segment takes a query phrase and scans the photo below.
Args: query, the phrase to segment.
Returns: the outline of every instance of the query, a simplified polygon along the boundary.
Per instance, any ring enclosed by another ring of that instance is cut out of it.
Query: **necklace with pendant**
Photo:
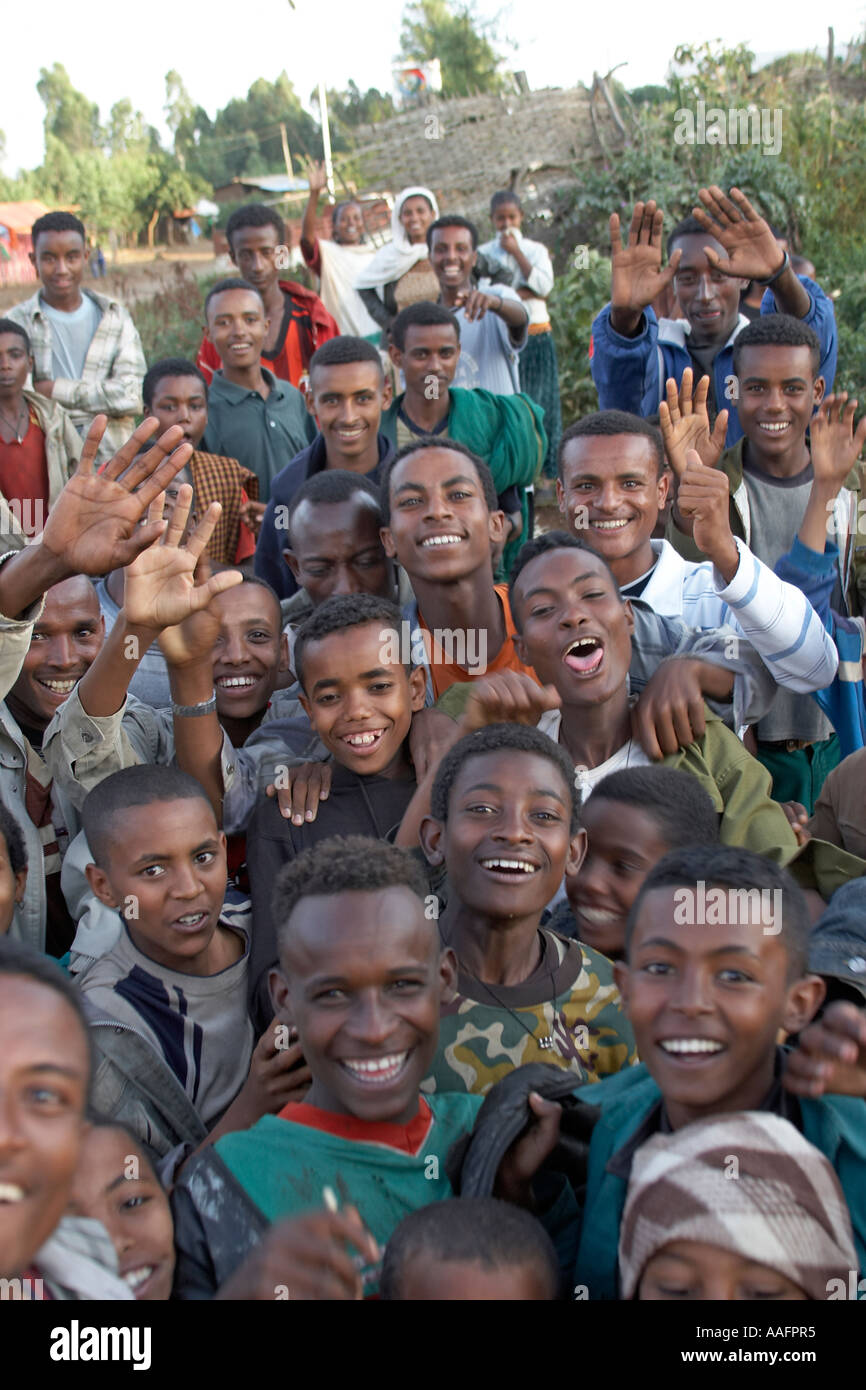
[[[542,959],[546,961],[550,977],[551,989],[551,1012],[552,1016],[551,1031],[540,1038],[536,1037],[535,1030],[525,1022],[521,1014],[510,1007],[490,985],[476,976],[470,976],[475,984],[481,987],[501,1009],[505,1010],[517,1021],[527,1034],[535,1040],[540,1049],[546,1051],[553,1050],[555,1043],[552,1031],[556,1017],[556,988],[554,971],[548,958],[548,942],[543,932],[539,931],[542,947]]]
[[[22,400],[16,420],[12,422],[1,409],[0,412],[0,418],[12,432],[15,436],[16,442],[20,445],[23,441],[23,434],[20,433],[19,428],[25,404]],[[25,413],[25,420],[28,418]]]

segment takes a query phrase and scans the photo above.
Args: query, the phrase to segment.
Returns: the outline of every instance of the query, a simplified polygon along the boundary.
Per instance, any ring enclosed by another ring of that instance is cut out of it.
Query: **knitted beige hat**
[[[657,1134],[638,1149],[634,1158],[620,1233],[619,1260],[622,1299],[633,1298],[650,1257],[674,1241],[696,1240],[729,1251],[770,1267],[793,1281],[813,1300],[826,1300],[830,1278],[848,1279],[849,1271],[858,1269],[848,1209],[838,1180],[828,1160],[787,1121],[764,1111],[721,1115],[690,1124],[672,1134]]]

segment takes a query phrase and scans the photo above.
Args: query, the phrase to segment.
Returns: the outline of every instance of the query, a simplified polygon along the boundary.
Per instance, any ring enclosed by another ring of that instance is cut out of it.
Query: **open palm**
[[[679,392],[675,379],[669,378],[666,383],[666,400],[659,405],[659,423],[668,462],[679,480],[687,468],[686,450],[695,449],[706,467],[715,467],[724,450],[728,418],[727,410],[720,411],[711,430],[707,405],[707,400],[710,381],[708,375],[701,378],[693,394],[692,389],[693,373],[691,368],[685,368]]]
[[[668,266],[662,269],[662,241],[663,215],[654,201],[645,203],[638,202],[635,206],[628,232],[627,245],[622,247],[619,216],[615,212],[610,218],[612,276],[611,303],[614,310],[635,313],[643,310],[666,288],[672,278],[681,255],[681,251],[675,251]]]
[[[221,511],[220,503],[212,503],[183,546],[181,542],[192,502],[192,489],[186,484],[180,488],[164,537],[155,541],[126,568],[124,576],[124,611],[130,624],[160,631],[178,624],[207,606],[216,595],[243,581],[238,571],[225,571],[197,583],[195,572]],[[162,497],[157,497],[150,506],[149,521],[162,514]]]
[[[732,187],[729,198],[718,185],[698,190],[702,206],[693,208],[693,214],[709,234],[722,245],[728,258],[721,257],[711,248],[706,248],[707,258],[713,268],[724,274],[750,280],[766,280],[779,270],[783,253],[770,227],[740,190]]]

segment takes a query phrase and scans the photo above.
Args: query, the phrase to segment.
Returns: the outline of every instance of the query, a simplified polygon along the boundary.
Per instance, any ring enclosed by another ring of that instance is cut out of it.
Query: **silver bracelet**
[[[206,701],[190,706],[180,705],[172,701],[171,708],[174,715],[185,717],[200,717],[216,712],[216,694],[214,689],[212,696]]]

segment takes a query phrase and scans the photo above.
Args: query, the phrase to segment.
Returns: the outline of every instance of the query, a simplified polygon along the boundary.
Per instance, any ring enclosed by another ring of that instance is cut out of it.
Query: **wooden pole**
[[[284,123],[280,123],[280,132],[285,165],[287,174],[290,179],[293,178],[293,173],[291,157],[286,128]]]
[[[329,126],[327,99],[324,81],[320,79],[318,84],[319,106],[322,132],[323,154],[326,172],[329,197],[332,203],[336,201]]]

